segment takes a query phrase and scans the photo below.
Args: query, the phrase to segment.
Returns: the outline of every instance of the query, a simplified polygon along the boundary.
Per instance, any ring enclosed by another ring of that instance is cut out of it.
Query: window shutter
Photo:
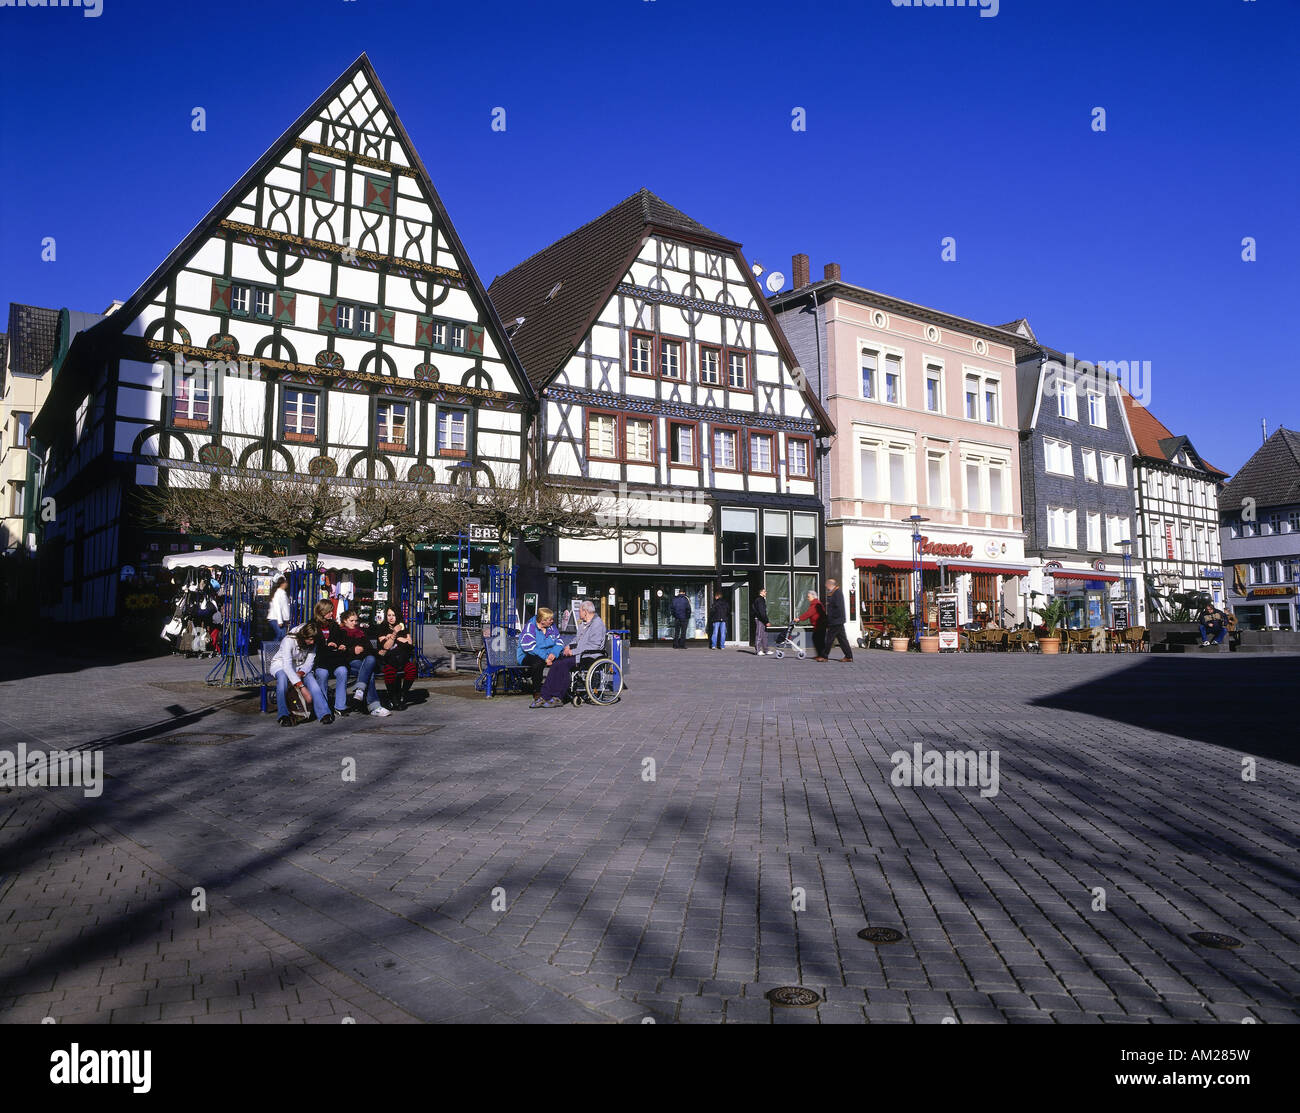
[[[416,344],[428,347],[433,346],[433,317],[420,314],[417,318]]]
[[[376,313],[375,336],[380,339],[394,340],[394,319],[395,315],[393,311],[378,309]]]
[[[319,301],[318,320],[317,326],[319,330],[332,332],[336,332],[336,320],[335,313],[338,303],[337,299],[321,297]]]
[[[274,306],[274,320],[279,323],[294,324],[296,307],[296,293],[277,289],[275,293]]]
[[[391,180],[365,174],[364,197],[364,208],[370,211],[385,213],[392,213],[393,186]]]
[[[481,355],[484,350],[484,327],[480,325],[467,325],[467,337],[465,349],[466,352],[472,352],[476,351]]]
[[[231,300],[230,296],[232,283],[228,280],[213,278],[210,309],[226,314],[230,313]]]

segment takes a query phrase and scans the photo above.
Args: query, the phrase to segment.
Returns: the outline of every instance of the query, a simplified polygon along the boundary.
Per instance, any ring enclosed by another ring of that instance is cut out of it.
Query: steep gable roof
[[[1242,499],[1253,498],[1258,506],[1276,506],[1300,503],[1300,434],[1280,426],[1236,473],[1220,495],[1220,509],[1240,510]]]
[[[534,398],[523,369],[506,339],[499,318],[417,151],[400,120],[367,55],[363,52],[268,148],[252,167],[232,186],[122,306],[86,334],[89,343],[96,343],[114,332],[121,332],[136,318],[173,269],[183,264],[211,232],[211,227],[237,205],[313,121],[358,78],[373,92],[379,103],[384,123],[393,130],[418,177],[465,280],[467,291],[483,311],[501,357],[524,398]]]
[[[1210,474],[1226,478],[1227,473],[1215,467],[1198,454],[1187,437],[1177,437],[1144,406],[1137,402],[1128,391],[1120,387],[1120,393],[1138,456],[1171,464],[1174,456],[1184,448],[1189,449]]]
[[[738,247],[643,188],[591,221],[548,246],[493,280],[488,292],[502,320],[512,327],[511,340],[533,387],[540,389],[581,341],[592,321],[632,262],[650,227],[710,240],[721,246]],[[513,325],[521,317],[524,322],[516,329]]]
[[[530,257],[493,281],[488,291],[502,320],[512,323],[511,341],[523,364],[533,387],[540,392],[581,342],[636,257],[647,237],[655,232],[699,242],[739,257],[740,243],[723,237],[643,188],[604,213]],[[784,360],[792,368],[798,363],[746,265],[741,268],[765,316]],[[834,431],[833,423],[817,397],[805,386],[801,392],[825,431]]]

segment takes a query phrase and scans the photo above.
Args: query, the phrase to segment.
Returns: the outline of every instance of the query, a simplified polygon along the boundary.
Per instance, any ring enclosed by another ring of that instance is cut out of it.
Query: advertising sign
[[[1127,600],[1119,600],[1111,602],[1111,609],[1113,624],[1116,629],[1127,629],[1131,623],[1129,611],[1129,604]]]
[[[939,646],[940,651],[955,651],[959,649],[958,619],[958,598],[956,593],[941,593],[936,595],[938,614]]]
[[[388,601],[391,588],[392,566],[386,559],[381,558],[375,568],[375,585],[372,601],[376,603],[384,603]]]
[[[480,596],[481,584],[479,577],[468,577],[463,580],[464,588],[464,617],[481,617],[481,600]]]
[[[468,533],[469,541],[474,542],[499,543],[500,539],[500,530],[496,526],[476,525],[470,524]]]

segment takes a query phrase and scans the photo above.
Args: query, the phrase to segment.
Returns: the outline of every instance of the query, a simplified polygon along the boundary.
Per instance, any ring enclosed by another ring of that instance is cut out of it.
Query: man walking
[[[756,655],[769,655],[767,629],[769,619],[766,600],[767,589],[762,587],[751,604],[751,615],[754,625],[754,640]]]
[[[827,579],[827,593],[824,603],[827,615],[827,628],[825,645],[827,654],[833,645],[838,644],[842,651],[844,663],[851,663],[853,659],[851,647],[845,632],[847,614],[844,596],[836,580]]]
[[[685,648],[685,643],[689,621],[692,613],[690,602],[682,589],[678,588],[671,604],[674,626],[674,635],[673,644],[674,648]]]

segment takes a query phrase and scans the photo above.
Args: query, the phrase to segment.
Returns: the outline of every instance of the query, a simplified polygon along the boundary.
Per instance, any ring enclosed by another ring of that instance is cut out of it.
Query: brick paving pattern
[[[1289,690],[1294,661],[1135,656],[907,655],[859,651],[853,667],[700,651],[634,650],[629,692],[617,707],[530,711],[521,698],[474,699],[462,681],[429,680],[430,700],[402,714],[280,729],[251,702],[203,687],[201,663],[167,659],[0,682],[0,747],[97,744],[111,778],[98,800],[73,789],[16,788],[0,802],[0,1021],[323,1021],[774,1022],[1145,1023],[1300,1021],[1300,946],[1295,899],[1300,797],[1293,716],[1277,693]],[[997,751],[1000,788],[894,786],[891,753],[927,749]],[[816,1009],[774,1008],[763,995],[777,985],[806,985],[824,998]],[[1186,938],[1199,929],[1236,935],[1242,948],[1210,951]],[[877,946],[856,937],[863,926],[896,927],[904,939]],[[192,887],[206,888],[208,912],[191,910]]]

